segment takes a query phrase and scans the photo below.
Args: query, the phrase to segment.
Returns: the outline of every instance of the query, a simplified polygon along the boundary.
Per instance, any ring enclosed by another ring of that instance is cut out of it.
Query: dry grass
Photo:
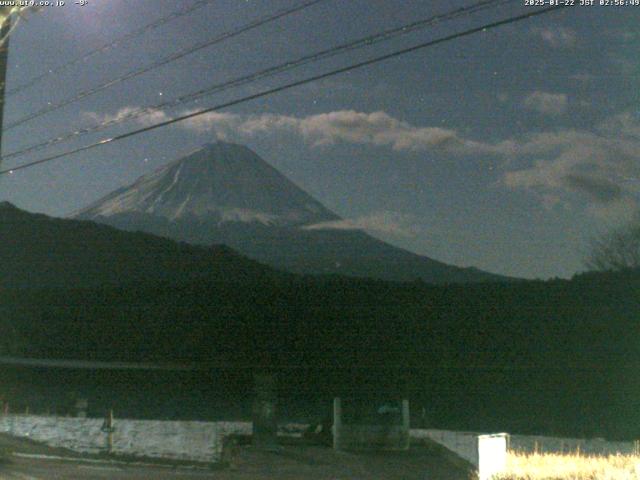
[[[577,454],[554,454],[534,453],[528,454],[510,453],[507,458],[507,472],[495,478],[498,480],[640,480],[640,456],[613,455],[609,456],[588,456]]]

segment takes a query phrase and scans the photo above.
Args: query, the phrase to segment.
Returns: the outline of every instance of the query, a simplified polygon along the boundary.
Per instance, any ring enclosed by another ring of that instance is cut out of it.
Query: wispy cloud
[[[563,182],[567,187],[584,193],[591,197],[595,201],[601,203],[610,203],[621,198],[623,194],[622,188],[612,180],[600,176],[576,173],[570,173],[561,178]]]
[[[637,211],[640,194],[640,118],[628,112],[608,118],[592,131],[565,130],[535,134],[515,143],[514,156],[520,158],[535,158],[530,166],[506,172],[502,181],[507,187],[515,189],[528,189],[548,198],[559,198],[569,193],[580,193],[590,204],[589,210],[595,214],[612,213],[630,215]]]
[[[351,219],[345,219],[334,221],[324,222],[303,227],[307,230],[361,230],[376,233],[387,234],[404,237],[415,237],[419,229],[415,216],[396,212],[383,211],[360,217]]]
[[[561,26],[551,26],[543,28],[537,28],[533,29],[533,33],[543,40],[544,42],[553,47],[560,48],[572,48],[576,46],[578,41],[578,36],[576,30]]]
[[[525,97],[523,101],[523,106],[528,109],[547,115],[561,115],[567,112],[568,105],[568,98],[567,94],[559,93],[552,93],[540,91],[534,91]]]
[[[248,138],[260,135],[280,135],[284,134],[297,135],[314,147],[334,145],[340,142],[389,147],[398,151],[416,151],[435,150],[460,155],[485,154],[498,153],[505,147],[476,141],[462,137],[456,130],[429,126],[416,126],[404,121],[397,119],[382,111],[368,113],[349,110],[342,110],[302,117],[272,114],[252,115],[241,115],[230,113],[213,112],[197,116],[179,123],[175,126],[203,133],[210,133],[222,139],[235,137]],[[112,115],[100,115],[89,113],[88,117],[101,122],[124,117],[137,109],[133,107],[127,107]],[[150,111],[138,120],[142,125],[165,120],[171,117],[161,111]]]
[[[325,113],[302,118],[264,115],[247,119],[241,127],[242,131],[250,134],[276,130],[283,130],[297,133],[315,146],[330,145],[341,142],[389,146],[396,150],[417,150],[438,149],[462,152],[468,148],[474,147],[460,137],[455,130],[432,127],[416,127],[392,117],[384,112],[366,113],[346,110]]]
[[[108,124],[122,122],[128,119],[135,119],[136,122],[145,125],[151,125],[168,120],[170,117],[166,112],[156,109],[145,109],[138,107],[128,106],[122,108],[116,112],[111,114],[99,114],[95,112],[84,112],[84,118],[98,124]]]

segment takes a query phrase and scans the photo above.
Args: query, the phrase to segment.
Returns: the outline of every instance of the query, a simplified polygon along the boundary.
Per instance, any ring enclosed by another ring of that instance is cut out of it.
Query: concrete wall
[[[465,460],[472,464],[473,466],[478,467],[479,463],[477,443],[478,433],[470,432],[460,432],[443,430],[423,429],[411,429],[410,434],[412,439],[422,439],[427,438],[443,446],[452,451]]]
[[[215,462],[221,460],[223,437],[230,434],[251,434],[252,424],[248,422],[192,422],[129,420],[116,418],[114,424],[115,430],[113,434],[113,454],[206,462]],[[99,453],[107,450],[107,434],[101,431],[103,420],[99,419],[16,415],[0,416],[0,432],[39,441],[53,447],[61,447],[82,453]]]
[[[443,446],[468,462],[477,469],[479,480],[490,480],[493,475],[505,471],[509,439],[509,435],[504,433],[489,435],[483,435],[473,432],[460,432],[440,430],[413,429],[410,434],[412,439],[429,439]]]

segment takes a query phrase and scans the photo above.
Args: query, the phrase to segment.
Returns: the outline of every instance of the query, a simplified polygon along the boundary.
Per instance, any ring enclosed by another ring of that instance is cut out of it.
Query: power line
[[[139,76],[221,42],[271,22],[313,6],[326,0],[309,0],[304,3],[257,19],[237,28],[223,33],[207,41],[199,43],[187,49],[185,49],[139,69],[131,71],[124,75],[106,82],[93,88],[81,92],[75,96],[57,103],[48,106],[9,124],[4,127],[5,131],[13,129],[27,122],[91,96],[123,82]]]
[[[232,361],[166,362],[162,363],[59,359],[13,357],[0,357],[0,366],[32,368],[51,368],[73,370],[127,370],[189,372],[205,371],[214,369],[255,370],[265,369],[272,370],[304,370],[308,371],[327,370],[394,370],[411,371],[427,369],[456,370],[535,370],[545,369],[552,370],[591,370],[605,368],[598,364],[560,364],[548,365],[531,363],[503,365],[495,364],[459,364],[422,363],[418,365],[409,363],[395,364],[331,364],[315,365],[298,363],[294,364],[277,364],[265,366],[264,364]],[[637,362],[627,362],[626,367],[638,368]]]
[[[287,90],[293,88],[378,63],[439,44],[527,19],[538,16],[565,8],[565,5],[547,7],[487,24],[399,50],[354,64],[336,69],[254,94],[174,118],[109,138],[65,152],[47,157],[8,169],[0,170],[0,175],[10,174],[16,171],[29,168],[65,157],[97,148],[104,145],[113,143],[144,133],[209,113]]]
[[[84,134],[94,133],[115,125],[142,117],[147,114],[157,110],[175,107],[220,92],[289,71],[304,65],[322,60],[359,48],[366,47],[404,35],[422,28],[465,15],[469,15],[488,8],[512,1],[513,0],[485,0],[478,3],[407,24],[375,34],[367,36],[277,65],[273,67],[210,86],[192,93],[187,94],[174,99],[148,106],[134,109],[124,114],[89,127],[84,127],[57,136],[51,139],[5,154],[4,159],[14,158],[35,151],[58,144],[67,140],[75,139]]]
[[[6,95],[7,97],[15,95],[36,85],[49,76],[58,74],[99,54],[107,51],[125,42],[141,36],[149,31],[156,29],[176,19],[187,15],[196,10],[218,0],[197,0],[195,3],[185,8],[173,12],[121,37],[94,49],[68,62],[22,83],[17,87],[7,90]]]
[[[195,366],[187,364],[127,362],[117,361],[68,360],[64,359],[50,359],[34,358],[12,357],[0,357],[0,365],[13,366],[43,368],[80,369],[101,370],[150,370],[173,371],[190,371],[195,369]]]

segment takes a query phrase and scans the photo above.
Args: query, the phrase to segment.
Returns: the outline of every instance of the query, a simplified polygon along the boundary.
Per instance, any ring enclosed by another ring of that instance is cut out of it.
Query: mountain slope
[[[219,142],[210,144],[139,179],[131,185],[115,191],[74,215],[78,219],[91,220],[125,230],[140,230],[194,244],[225,244],[258,261],[297,273],[341,274],[390,280],[422,280],[432,283],[459,283],[500,280],[505,278],[472,268],[459,268],[397,248],[358,230],[310,229],[304,227],[341,219],[298,187],[245,146]]]
[[[145,281],[162,281],[174,283],[197,279],[233,281],[281,274],[241,256],[224,246],[201,247],[184,244],[147,234],[126,232],[95,223],[52,218],[23,211],[4,201],[0,206],[0,288],[32,288],[45,286],[76,287],[99,285],[122,285]]]

